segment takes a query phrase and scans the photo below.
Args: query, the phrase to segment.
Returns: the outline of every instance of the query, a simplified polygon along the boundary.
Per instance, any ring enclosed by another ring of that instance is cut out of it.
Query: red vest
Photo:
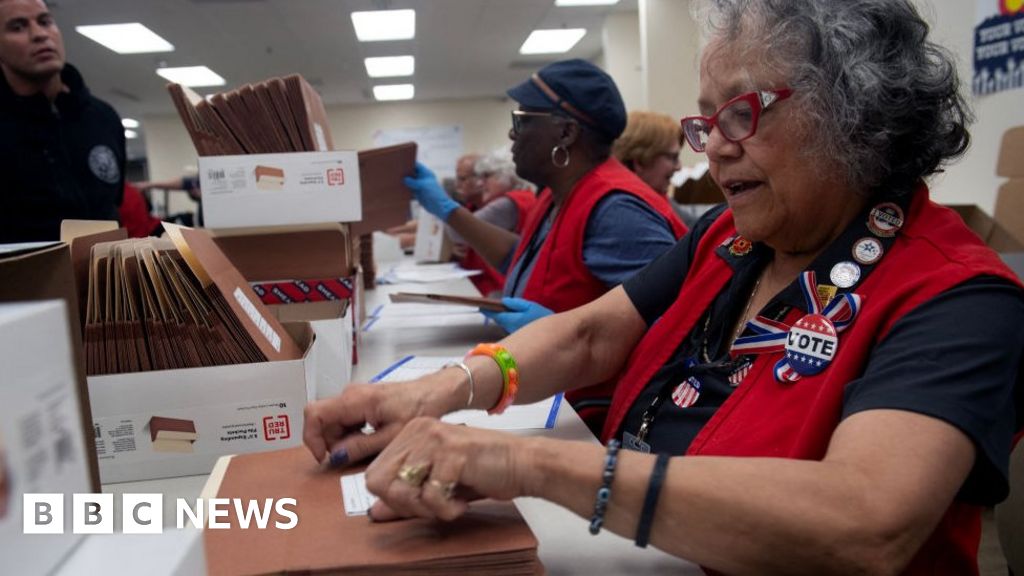
[[[608,291],[606,285],[589,271],[583,261],[583,248],[586,226],[593,209],[602,198],[615,191],[630,193],[644,201],[670,224],[677,239],[687,232],[665,197],[656,193],[643,181],[612,157],[586,174],[578,181],[561,206],[549,232],[535,258],[535,262],[522,296],[557,312],[563,312],[593,301]],[[553,200],[551,189],[545,189],[529,215],[511,266],[517,263],[547,214]],[[582,400],[609,398],[614,388],[614,381],[571,391],[565,397],[575,406]],[[580,416],[595,431],[599,430],[606,411],[604,406],[576,409]]]
[[[471,281],[481,294],[485,296],[491,293],[502,289],[505,281],[504,275],[494,268],[472,248],[467,248],[466,256],[460,262],[461,267],[468,270],[481,270],[482,274],[470,277]],[[512,190],[503,195],[492,199],[489,203],[505,196],[513,202],[517,210],[517,220],[514,232],[521,233],[525,224],[526,216],[537,202],[537,198],[532,190]]]
[[[904,226],[879,264],[854,291],[863,296],[863,308],[853,324],[840,335],[838,350],[830,366],[818,375],[806,376],[794,383],[778,383],[771,370],[783,353],[756,355],[751,371],[694,439],[686,454],[692,455],[775,457],[820,461],[840,420],[844,386],[861,375],[874,347],[900,318],[920,304],[969,279],[982,275],[998,276],[1019,284],[1014,274],[965,225],[955,212],[930,202],[923,184],[915,193]],[[701,240],[679,297],[659,321],[651,327],[631,355],[616,390],[602,437],[605,441],[617,433],[629,408],[657,370],[661,367],[730,279],[733,270],[714,250],[736,234],[731,212],[726,210]],[[981,508],[954,501],[937,528],[912,561],[904,574],[976,574]],[[785,321],[790,325],[805,312],[794,308]]]

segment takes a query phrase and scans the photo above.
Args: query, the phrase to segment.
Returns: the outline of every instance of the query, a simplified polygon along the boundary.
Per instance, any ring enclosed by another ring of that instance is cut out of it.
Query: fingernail
[[[347,449],[343,447],[331,453],[329,459],[329,465],[332,467],[341,467],[348,463],[349,459],[349,455]]]

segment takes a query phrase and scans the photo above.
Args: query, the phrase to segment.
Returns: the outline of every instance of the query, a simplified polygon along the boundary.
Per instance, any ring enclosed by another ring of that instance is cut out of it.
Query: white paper
[[[457,314],[426,315],[412,316],[379,316],[368,319],[364,326],[363,330],[368,331],[376,329],[393,329],[426,328],[464,326],[478,326],[486,324],[487,318],[478,312],[465,313]]]
[[[364,516],[372,505],[379,499],[366,488],[365,473],[358,473],[340,477],[340,483],[344,508],[347,516]]]

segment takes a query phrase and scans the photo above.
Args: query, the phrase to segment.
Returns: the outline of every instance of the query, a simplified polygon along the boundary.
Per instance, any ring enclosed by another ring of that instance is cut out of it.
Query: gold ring
[[[441,491],[442,495],[445,500],[449,500],[453,497],[456,486],[456,482],[442,482],[432,477],[427,483]]]
[[[421,486],[426,478],[428,472],[427,465],[423,464],[416,465],[405,465],[401,467],[397,474],[397,478],[410,485],[416,487]]]

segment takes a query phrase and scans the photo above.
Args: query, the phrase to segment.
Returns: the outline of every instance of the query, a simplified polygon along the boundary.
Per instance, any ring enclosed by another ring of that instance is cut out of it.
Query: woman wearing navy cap
[[[613,142],[626,128],[626,110],[612,77],[588,62],[577,59],[552,63],[507,92],[520,106],[512,112],[512,152],[517,174],[542,189],[535,206],[528,213],[521,236],[474,217],[443,192],[431,171],[418,164],[416,176],[405,181],[423,207],[452,227],[485,260],[506,274],[503,299],[510,312],[484,312],[512,332],[541,317],[572,309],[592,301],[628,279],[671,247],[686,231],[665,197],[654,192],[644,181],[610,156]],[[595,434],[601,429],[613,388],[609,382],[570,392],[566,397]]]
[[[967,149],[969,120],[953,58],[928,39],[928,27],[910,0],[693,0],[710,33],[700,64],[699,114],[682,119],[688,144],[708,155],[711,175],[724,191],[728,206],[709,213],[677,247],[629,281],[589,305],[539,321],[496,344],[476,347],[462,364],[412,382],[348,388],[343,395],[308,406],[304,434],[314,457],[341,450],[353,461],[383,450],[366,472],[367,487],[381,498],[370,511],[377,521],[399,516],[456,518],[476,496],[505,499],[527,495],[551,500],[588,519],[590,532],[607,529],[723,573],[976,574],[981,510],[1007,496],[1007,465],[1013,437],[1021,432],[1024,392],[1018,373],[1024,348],[1024,289],[1013,274],[952,211],[930,201],[924,180]],[[443,424],[436,417],[466,405],[500,411],[511,402],[534,402],[555,392],[614,377],[619,380],[600,445],[537,437],[527,438]],[[369,419],[378,429],[377,435],[348,434]]]

